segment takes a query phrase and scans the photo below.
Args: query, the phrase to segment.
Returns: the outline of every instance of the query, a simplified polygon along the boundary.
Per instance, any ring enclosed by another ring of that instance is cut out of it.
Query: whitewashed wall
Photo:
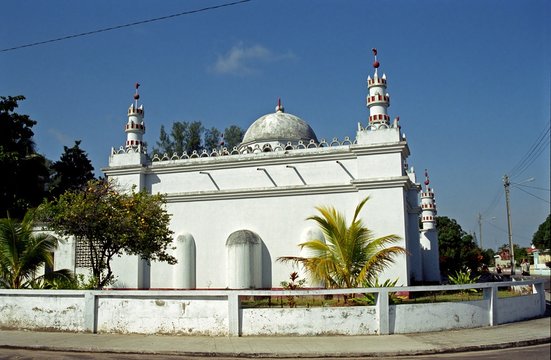
[[[497,315],[498,320],[504,323],[513,322],[542,315],[541,309],[542,303],[537,294],[530,294],[515,297],[505,298],[498,298]],[[543,309],[545,312],[545,301],[543,301]]]
[[[386,144],[366,144],[264,153],[163,161],[150,163],[110,162],[111,166],[103,171],[122,186],[129,187],[134,184],[151,192],[167,194],[167,211],[172,214],[170,227],[174,232],[175,243],[179,234],[189,234],[195,240],[196,288],[201,289],[228,289],[226,269],[228,265],[226,242],[230,234],[239,230],[253,230],[262,240],[262,288],[279,287],[296,268],[276,261],[281,256],[300,255],[298,244],[304,231],[315,224],[305,219],[316,214],[316,206],[333,206],[350,219],[357,204],[366,196],[372,197],[363,210],[362,217],[375,236],[395,234],[403,239],[398,245],[406,247],[410,255],[396,257],[396,263],[382,274],[381,281],[398,279],[398,285],[408,285],[413,273],[410,263],[419,264],[421,260],[411,256],[419,257],[419,233],[408,229],[406,197],[411,184],[409,177],[404,174],[404,160],[409,154],[408,144],[400,141],[398,129],[391,129],[393,136],[385,140]],[[145,287],[146,281],[140,281],[135,257],[124,257],[115,260],[113,268],[118,279],[117,286],[136,289]],[[149,287],[159,289],[174,288],[174,267],[163,263],[151,263]],[[112,161],[118,156],[127,158],[129,154],[112,155]]]
[[[516,282],[466,285],[356,289],[279,291],[224,290],[180,291],[67,291],[33,290],[0,290],[0,329],[18,329],[81,332],[200,335],[218,336],[293,335],[361,335],[423,332],[489,326],[523,320],[543,315],[545,311],[544,279]],[[241,308],[239,298],[255,296],[322,295],[372,292],[379,294],[376,306],[296,308],[277,308],[251,309]],[[484,300],[460,302],[388,305],[388,293],[394,291],[434,291],[468,289],[484,288]],[[535,290],[533,294],[501,299],[496,296],[498,287],[514,285],[532,285]]]
[[[259,309],[242,309],[242,316],[243,320],[241,335],[246,336],[295,335],[307,336],[320,335],[360,335],[377,334],[379,330],[375,306],[355,306],[353,307],[328,307],[302,308],[281,308]]]
[[[14,290],[0,290],[0,328],[7,329],[19,329],[59,331],[80,332],[85,331],[84,318],[85,320],[85,296],[83,291],[76,291]]]
[[[450,303],[414,304],[407,304],[391,306],[390,317],[390,333],[411,333],[437,331],[452,329],[481,327],[489,324],[488,300],[479,300],[477,301],[470,301]]]
[[[228,335],[228,303],[226,298],[206,298],[186,296],[176,298],[163,296],[142,298],[138,297],[127,297],[123,295],[116,297],[99,297],[98,306],[97,331],[103,333],[138,333],[142,334],[203,335],[215,336]]]

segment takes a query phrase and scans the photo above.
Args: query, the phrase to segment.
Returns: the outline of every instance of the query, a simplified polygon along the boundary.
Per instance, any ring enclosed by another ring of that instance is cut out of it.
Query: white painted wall
[[[132,165],[139,154],[120,154],[111,156],[110,168],[104,169],[105,174],[122,186],[128,188],[135,184],[153,193],[167,194],[167,210],[172,215],[170,227],[175,234],[174,245],[178,234],[189,234],[195,241],[195,268],[196,288],[223,289],[228,287],[228,254],[225,244],[229,234],[239,230],[251,230],[262,238],[262,288],[278,287],[281,281],[287,280],[293,269],[291,265],[278,262],[279,257],[300,255],[299,243],[304,230],[316,225],[305,218],[316,214],[316,206],[333,206],[351,219],[356,205],[366,196],[371,196],[361,216],[375,237],[396,234],[402,239],[396,244],[406,248],[410,254],[396,257],[396,263],[381,275],[380,282],[398,279],[398,285],[409,285],[414,270],[418,273],[422,262],[416,221],[412,223],[407,200],[408,192],[416,187],[405,172],[403,164],[409,153],[406,142],[400,140],[399,128],[381,129],[381,143],[371,141],[377,136],[374,131],[366,131],[368,141],[362,144],[298,150],[165,161]],[[115,273],[118,278],[116,286],[135,288],[146,287],[147,281],[135,273],[139,267],[134,257],[124,257],[114,262]],[[173,288],[175,284],[175,266],[153,262],[151,266],[149,285],[153,288]],[[410,193],[409,200],[417,202]],[[118,156],[125,160],[115,161]]]
[[[330,335],[366,335],[377,334],[379,328],[376,316],[376,308],[372,306],[358,306],[354,307],[329,307],[303,308],[281,308],[259,309],[243,309],[242,336],[297,335],[301,336]]]
[[[137,297],[127,297],[123,295],[119,297],[98,298],[98,305],[97,331],[104,333],[129,333],[152,334],[193,335],[223,336],[228,334],[228,304],[226,299],[191,297],[180,297],[176,299],[164,296],[143,298]]]
[[[541,308],[545,309],[545,299],[543,299],[543,304],[541,297],[536,294],[530,294],[521,296],[506,298],[498,298],[497,317],[501,323],[505,323],[518,321],[535,317],[543,314]]]
[[[355,335],[422,332],[491,326],[541,316],[545,311],[544,279],[521,281],[520,285],[535,285],[536,293],[510,298],[497,298],[497,287],[519,285],[519,282],[473,284],[469,285],[401,287],[394,288],[281,291],[222,290],[202,291],[102,291],[0,290],[0,328],[80,332],[122,333],[199,335],[220,336],[241,334],[245,336],[264,335]],[[400,291],[421,291],[464,290],[471,288],[485,288],[484,300],[460,302],[388,305],[386,301],[380,301],[374,306],[341,307],[241,309],[235,298],[257,296],[304,296],[354,293]]]
[[[17,291],[9,290],[0,290],[0,328],[5,329],[22,329],[79,332],[85,330],[84,323],[85,314],[84,297],[84,292],[80,291],[65,291],[21,290]]]
[[[469,328],[487,326],[489,323],[488,300],[479,300],[477,301],[472,301],[449,303],[415,304],[404,304],[391,306],[390,313],[390,333],[411,333],[437,331],[452,329]]]

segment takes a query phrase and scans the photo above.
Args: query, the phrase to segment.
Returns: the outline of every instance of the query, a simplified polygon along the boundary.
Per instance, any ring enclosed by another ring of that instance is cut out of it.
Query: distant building
[[[414,170],[406,163],[411,150],[397,118],[391,121],[387,111],[390,104],[386,75],[378,76],[379,63],[375,51],[374,73],[367,78],[369,119],[365,124],[358,124],[355,138],[328,141],[318,139],[313,129],[302,119],[285,111],[279,100],[274,113],[266,114],[253,122],[246,132],[242,144],[232,149],[220,148],[198,153],[160,154],[148,157],[144,144],[144,106],[138,104],[138,83],[136,87],[135,102],[130,105],[125,130],[127,137],[125,146],[112,150],[108,167],[102,170],[108,178],[127,188],[135,185],[152,193],[166,193],[174,238],[176,265],[154,262],[149,264],[135,256],[125,256],[115,260],[113,268],[117,281],[114,286],[124,288],[262,288],[279,287],[281,281],[288,279],[294,267],[276,261],[280,256],[300,255],[299,243],[324,236],[314,223],[304,219],[315,214],[315,206],[328,205],[345,212],[350,220],[357,204],[367,196],[371,197],[360,216],[376,237],[395,233],[402,238],[399,245],[407,249],[408,254],[397,257],[395,264],[382,274],[380,281],[398,279],[398,285],[409,285],[415,282],[438,282],[440,278],[437,233],[435,227],[436,210],[433,191],[430,187],[427,173],[424,190],[417,184]],[[68,242],[71,251],[66,251],[77,268],[76,259],[80,259],[75,243]],[[345,119],[339,119],[345,127],[354,125]]]

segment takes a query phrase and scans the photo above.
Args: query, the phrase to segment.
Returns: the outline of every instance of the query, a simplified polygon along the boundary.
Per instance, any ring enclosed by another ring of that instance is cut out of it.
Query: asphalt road
[[[0,359],[5,360],[25,360],[30,359],[35,360],[48,360],[53,359],[60,360],[79,359],[90,360],[103,359],[112,360],[116,359],[125,360],[146,359],[159,360],[194,359],[199,360],[212,358],[208,357],[196,357],[172,355],[134,354],[106,353],[66,352],[0,348]],[[551,343],[541,345],[493,350],[457,353],[426,355],[399,357],[399,360],[425,359],[470,360],[524,360],[528,359],[547,360],[551,360]],[[364,358],[310,358],[311,360],[346,359],[353,360],[366,359]],[[231,357],[218,358],[218,360],[234,360],[239,358]],[[383,360],[396,359],[395,357],[391,358],[385,357],[376,359]],[[281,358],[262,358],[263,360],[276,359],[283,359]]]

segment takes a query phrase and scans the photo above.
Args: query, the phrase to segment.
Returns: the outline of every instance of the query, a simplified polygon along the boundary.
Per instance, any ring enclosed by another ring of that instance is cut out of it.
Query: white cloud
[[[68,135],[56,129],[50,128],[49,127],[48,132],[48,133],[55,138],[58,143],[62,145],[66,145],[72,142],[71,137]]]
[[[259,71],[258,68],[261,64],[265,63],[290,59],[294,59],[295,55],[292,53],[275,53],[269,49],[260,45],[256,45],[248,47],[244,46],[243,43],[239,43],[233,46],[225,55],[219,55],[217,60],[212,69],[215,72],[221,74],[246,75],[254,73]]]

